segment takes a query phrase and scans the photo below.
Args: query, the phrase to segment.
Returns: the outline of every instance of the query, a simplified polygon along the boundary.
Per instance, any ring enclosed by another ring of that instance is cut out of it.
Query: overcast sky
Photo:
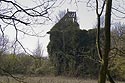
[[[19,39],[25,48],[30,50],[32,51],[36,48],[38,39],[40,43],[43,48],[44,52],[44,56],[45,56],[49,55],[47,54],[47,50],[46,46],[48,45],[49,39],[49,35],[45,33],[47,32],[52,28],[55,23],[54,23],[56,15],[58,15],[59,11],[63,11],[69,9],[69,11],[76,11],[79,24],[81,29],[87,29],[87,30],[91,28],[93,28],[94,24],[95,26],[96,15],[95,17],[95,12],[86,7],[86,3],[82,2],[81,2],[77,4],[79,6],[75,6],[77,5],[73,2],[71,3],[66,1],[65,3],[61,4],[62,5],[54,9],[54,11],[51,17],[52,17],[53,22],[49,23],[51,22],[47,23],[47,25],[32,25],[32,27],[36,27],[33,29],[37,32],[35,33],[42,32],[41,35],[45,35],[45,37],[38,37],[40,38],[25,35],[24,36],[21,32],[19,36],[18,35]],[[36,1],[34,4],[34,2],[32,2],[37,0],[16,0],[18,3],[19,4],[23,6],[33,7],[36,5]],[[9,34],[10,39],[13,40],[15,36],[15,29],[13,28],[8,28],[8,30],[7,28],[5,32],[8,36]],[[19,28],[23,28],[27,26],[18,26]],[[12,27],[11,25],[10,27]],[[39,0],[38,1],[39,3]]]
[[[80,2],[76,4],[73,1],[72,3],[68,2],[70,0],[63,0],[66,1],[65,3],[61,4],[62,5],[54,9],[54,11],[51,17],[54,19],[52,20],[54,20],[55,16],[58,15],[59,11],[63,11],[69,9],[69,11],[76,11],[77,15],[78,21],[79,24],[81,29],[85,29],[87,30],[93,28],[94,28],[94,27],[96,24],[96,15],[95,10],[91,10],[93,9],[87,7],[86,4],[86,2]],[[49,35],[45,33],[47,32],[51,29],[53,25],[54,25],[54,21],[53,22],[53,23],[50,23],[50,22],[46,25],[34,25],[31,27],[37,27],[35,31],[37,32],[35,33],[39,32],[43,32],[40,34],[45,35],[45,37],[41,37],[37,38],[38,37],[32,37],[25,35],[21,34],[19,35],[21,43],[25,46],[23,47],[30,49],[32,51],[36,48],[38,39],[39,41],[43,47],[44,52],[44,56],[45,56],[49,55],[47,54],[47,50],[46,46],[48,45],[49,39]],[[36,1],[38,0],[16,0],[19,4],[25,6],[32,7],[37,4],[35,3],[32,1]],[[14,27],[13,29],[11,28],[12,29],[7,29],[6,32],[8,36],[9,34],[10,39],[14,39],[13,38],[15,34],[16,33],[12,33],[15,32],[14,29]],[[24,26],[18,26],[18,27],[22,28],[20,27],[26,27]],[[39,0],[38,1],[38,2],[37,5],[38,3],[39,5]],[[82,0],[85,1],[87,0]]]

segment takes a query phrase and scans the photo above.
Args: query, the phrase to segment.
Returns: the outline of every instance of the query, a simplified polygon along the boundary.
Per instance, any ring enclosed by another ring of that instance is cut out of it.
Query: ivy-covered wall
[[[62,75],[79,76],[83,76],[90,75],[92,76],[96,74],[99,68],[98,62],[95,62],[98,59],[97,56],[95,45],[95,41],[96,37],[95,32],[96,31],[95,29],[87,31],[88,30],[82,30],[79,28],[79,24],[75,21],[70,19],[65,21],[63,17],[48,33],[50,34],[50,41],[47,48],[48,48],[49,57],[53,64],[54,64],[55,68],[55,74],[58,75]],[[95,61],[93,61],[94,59]]]

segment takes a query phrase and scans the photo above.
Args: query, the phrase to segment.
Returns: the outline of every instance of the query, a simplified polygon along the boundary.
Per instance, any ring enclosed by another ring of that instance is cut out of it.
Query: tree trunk
[[[99,83],[106,83],[106,77],[108,66],[108,61],[110,49],[110,33],[111,19],[111,14],[112,0],[107,0],[106,3],[106,7],[105,20],[105,25],[104,29],[105,31],[105,38],[104,42],[105,40],[104,51],[104,55],[102,57],[103,60],[101,66],[99,76]]]
[[[115,83],[115,82],[110,74],[110,71],[108,69],[107,72],[108,79],[110,82],[111,83]]]
[[[97,31],[96,40],[96,44],[98,55],[101,62],[102,59],[102,54],[100,44],[100,15],[98,13],[97,18],[98,22],[97,27]]]

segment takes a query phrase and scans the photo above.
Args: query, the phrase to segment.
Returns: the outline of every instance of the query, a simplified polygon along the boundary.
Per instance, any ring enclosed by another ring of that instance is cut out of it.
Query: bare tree
[[[96,40],[97,50],[100,60],[101,66],[99,76],[99,83],[105,83],[106,81],[106,74],[107,74],[111,83],[115,83],[114,82],[111,76],[110,75],[109,71],[108,70],[108,62],[109,58],[110,46],[110,39],[111,41],[110,37],[110,33],[111,19],[111,12],[112,4],[112,0],[107,0],[99,1],[101,0],[96,0],[95,2],[96,4],[96,8],[95,6],[97,17],[98,22],[97,25],[97,33]],[[101,23],[100,18],[101,16],[104,11],[105,7],[106,4],[105,20],[104,31],[105,31],[104,36],[104,54],[102,54],[100,43],[100,27],[101,29],[100,25],[101,25],[100,21]],[[88,3],[89,4],[91,0],[89,0]],[[90,5],[90,7],[95,7],[91,5]],[[103,5],[100,5],[101,4]]]
[[[23,49],[26,53],[27,52],[25,48],[19,40],[19,35],[20,33],[25,34],[31,36],[42,37],[40,36],[36,33],[35,32],[33,28],[32,27],[33,24],[44,24],[47,20],[51,20],[49,16],[50,16],[51,12],[50,12],[54,7],[57,0],[38,0],[34,1],[34,3],[35,5],[31,7],[29,6],[24,6],[19,3],[17,2],[19,1],[13,0],[0,0],[0,26],[1,24],[0,29],[1,33],[0,33],[3,39],[2,38],[2,42],[5,37],[5,33],[8,28],[13,28],[15,31],[15,36],[14,38],[15,40],[12,46],[13,46],[18,43]],[[6,73],[18,81],[25,83],[23,81],[18,78],[13,76],[11,73],[0,67],[0,70],[4,71]],[[33,31],[28,31],[29,29],[29,28]],[[6,43],[2,43],[0,44],[4,44]],[[27,28],[28,25],[28,30]]]
[[[9,40],[6,35],[3,39],[3,36],[0,35],[0,55],[1,55],[6,52],[6,51],[8,47]]]
[[[42,47],[42,43],[41,45],[38,39],[37,44],[37,46],[33,53],[34,56],[38,57],[42,57],[43,56],[43,52],[44,52]]]
[[[112,52],[115,52],[112,54],[116,54],[112,57],[116,56],[117,53],[117,56],[124,56],[125,52],[124,53],[125,49],[124,50],[125,46],[125,42],[124,44],[125,40],[125,25],[120,22],[116,23],[115,23],[113,28],[112,29],[111,37],[112,39],[112,50],[116,50]]]
[[[18,37],[19,33],[22,33],[30,36],[34,36],[38,37],[38,35],[33,29],[31,25],[34,24],[44,24],[46,20],[51,20],[49,16],[50,14],[50,10],[55,7],[54,6],[56,2],[56,0],[46,0],[48,1],[42,0],[43,1],[38,0],[38,3],[37,1],[33,2],[37,4],[36,5],[32,7],[24,6],[23,6],[14,0],[15,1],[5,0],[0,0],[0,17],[1,27],[0,27],[2,35],[4,38],[5,31],[9,26],[14,28],[15,30],[15,43],[19,43],[20,45],[24,50],[26,53],[26,51],[22,44],[19,40]],[[23,25],[29,26],[31,28],[32,32],[30,31],[26,31],[29,29],[19,27],[19,26],[26,27]],[[39,37],[41,37],[40,35]]]
[[[56,21],[55,19],[56,23],[62,18],[63,18],[63,17],[66,13],[65,9],[64,11],[59,11],[58,15],[56,17]]]

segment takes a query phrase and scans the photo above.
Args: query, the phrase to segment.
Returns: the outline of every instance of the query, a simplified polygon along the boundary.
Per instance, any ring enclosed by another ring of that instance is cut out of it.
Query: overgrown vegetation
[[[79,29],[79,26],[77,22],[70,19],[71,20],[65,21],[65,16],[64,17],[64,18],[59,21],[48,33],[50,34],[50,42],[48,45],[48,51],[50,60],[54,66],[55,70],[55,75],[77,76],[86,77],[91,78],[89,77],[97,78],[98,76],[99,69],[100,65],[100,61],[98,55],[96,47],[96,29],[87,30],[83,30]],[[109,58],[109,59],[111,63],[108,64],[110,65],[109,69],[111,72],[115,72],[116,73],[112,73],[114,77],[115,78],[120,80],[122,79],[123,81],[125,75],[123,70],[125,69],[123,65],[124,61],[125,57],[121,57],[118,55],[114,54],[116,51],[111,50],[111,54]],[[104,30],[102,27],[100,30],[100,45],[101,50],[104,49]],[[120,74],[121,70],[119,69],[113,68],[113,67],[117,65],[117,61],[115,61],[120,59],[122,61],[118,64],[123,64],[119,67],[121,68],[122,67],[122,75]],[[118,48],[117,50],[122,50],[117,47],[113,44],[112,43],[112,48]],[[117,38],[117,37],[120,34],[116,34],[118,35],[114,37]],[[121,42],[119,45],[122,46]],[[118,54],[122,52],[117,52]],[[125,50],[121,51],[123,52]],[[115,41],[117,42],[116,39]],[[117,58],[118,57],[119,57],[121,58]],[[68,18],[66,19],[67,20]],[[112,32],[113,34],[113,31]],[[103,53],[104,55],[104,52]]]
[[[0,58],[0,68],[4,70],[6,71],[4,71],[0,70],[0,74],[3,75],[10,75],[6,72],[10,72],[9,73],[17,75],[17,74],[26,75],[30,75],[28,76],[33,75],[35,75],[33,76],[38,75],[43,75],[41,76],[46,75],[50,74],[49,75],[53,73],[54,69],[49,60],[49,59],[41,57],[36,57],[34,58],[30,56],[23,54],[16,55],[12,54],[7,54],[5,55],[1,55]]]
[[[71,25],[68,25],[69,28],[65,28],[64,30],[60,30],[55,32],[52,32],[50,38],[51,40],[48,46],[49,58],[41,57],[40,55],[41,51],[38,56],[36,55],[37,53],[32,57],[24,53],[16,54],[10,54],[4,51],[5,47],[3,50],[1,47],[0,62],[0,75],[3,76],[8,76],[10,72],[13,75],[18,75],[18,74],[22,75],[35,76],[56,75],[61,76],[59,75],[75,77],[93,78],[97,78],[98,76],[99,66],[100,66],[95,44],[96,38],[96,29],[86,30],[80,30],[79,27],[73,26],[71,22]],[[109,68],[113,77],[114,78],[118,80],[125,80],[125,68],[124,63],[125,65],[124,46],[124,38],[125,38],[124,34],[120,35],[116,32],[119,32],[118,29],[113,29],[112,32],[112,45],[110,61]],[[101,30],[101,33],[103,33],[103,27]],[[101,38],[103,39],[103,34],[101,34]],[[123,33],[124,31],[123,29],[123,32],[120,32],[120,34]],[[122,40],[121,42],[119,39],[119,38]],[[79,25],[76,22],[77,26]],[[54,31],[54,30],[55,29],[51,30]],[[60,25],[56,26],[57,27]]]

